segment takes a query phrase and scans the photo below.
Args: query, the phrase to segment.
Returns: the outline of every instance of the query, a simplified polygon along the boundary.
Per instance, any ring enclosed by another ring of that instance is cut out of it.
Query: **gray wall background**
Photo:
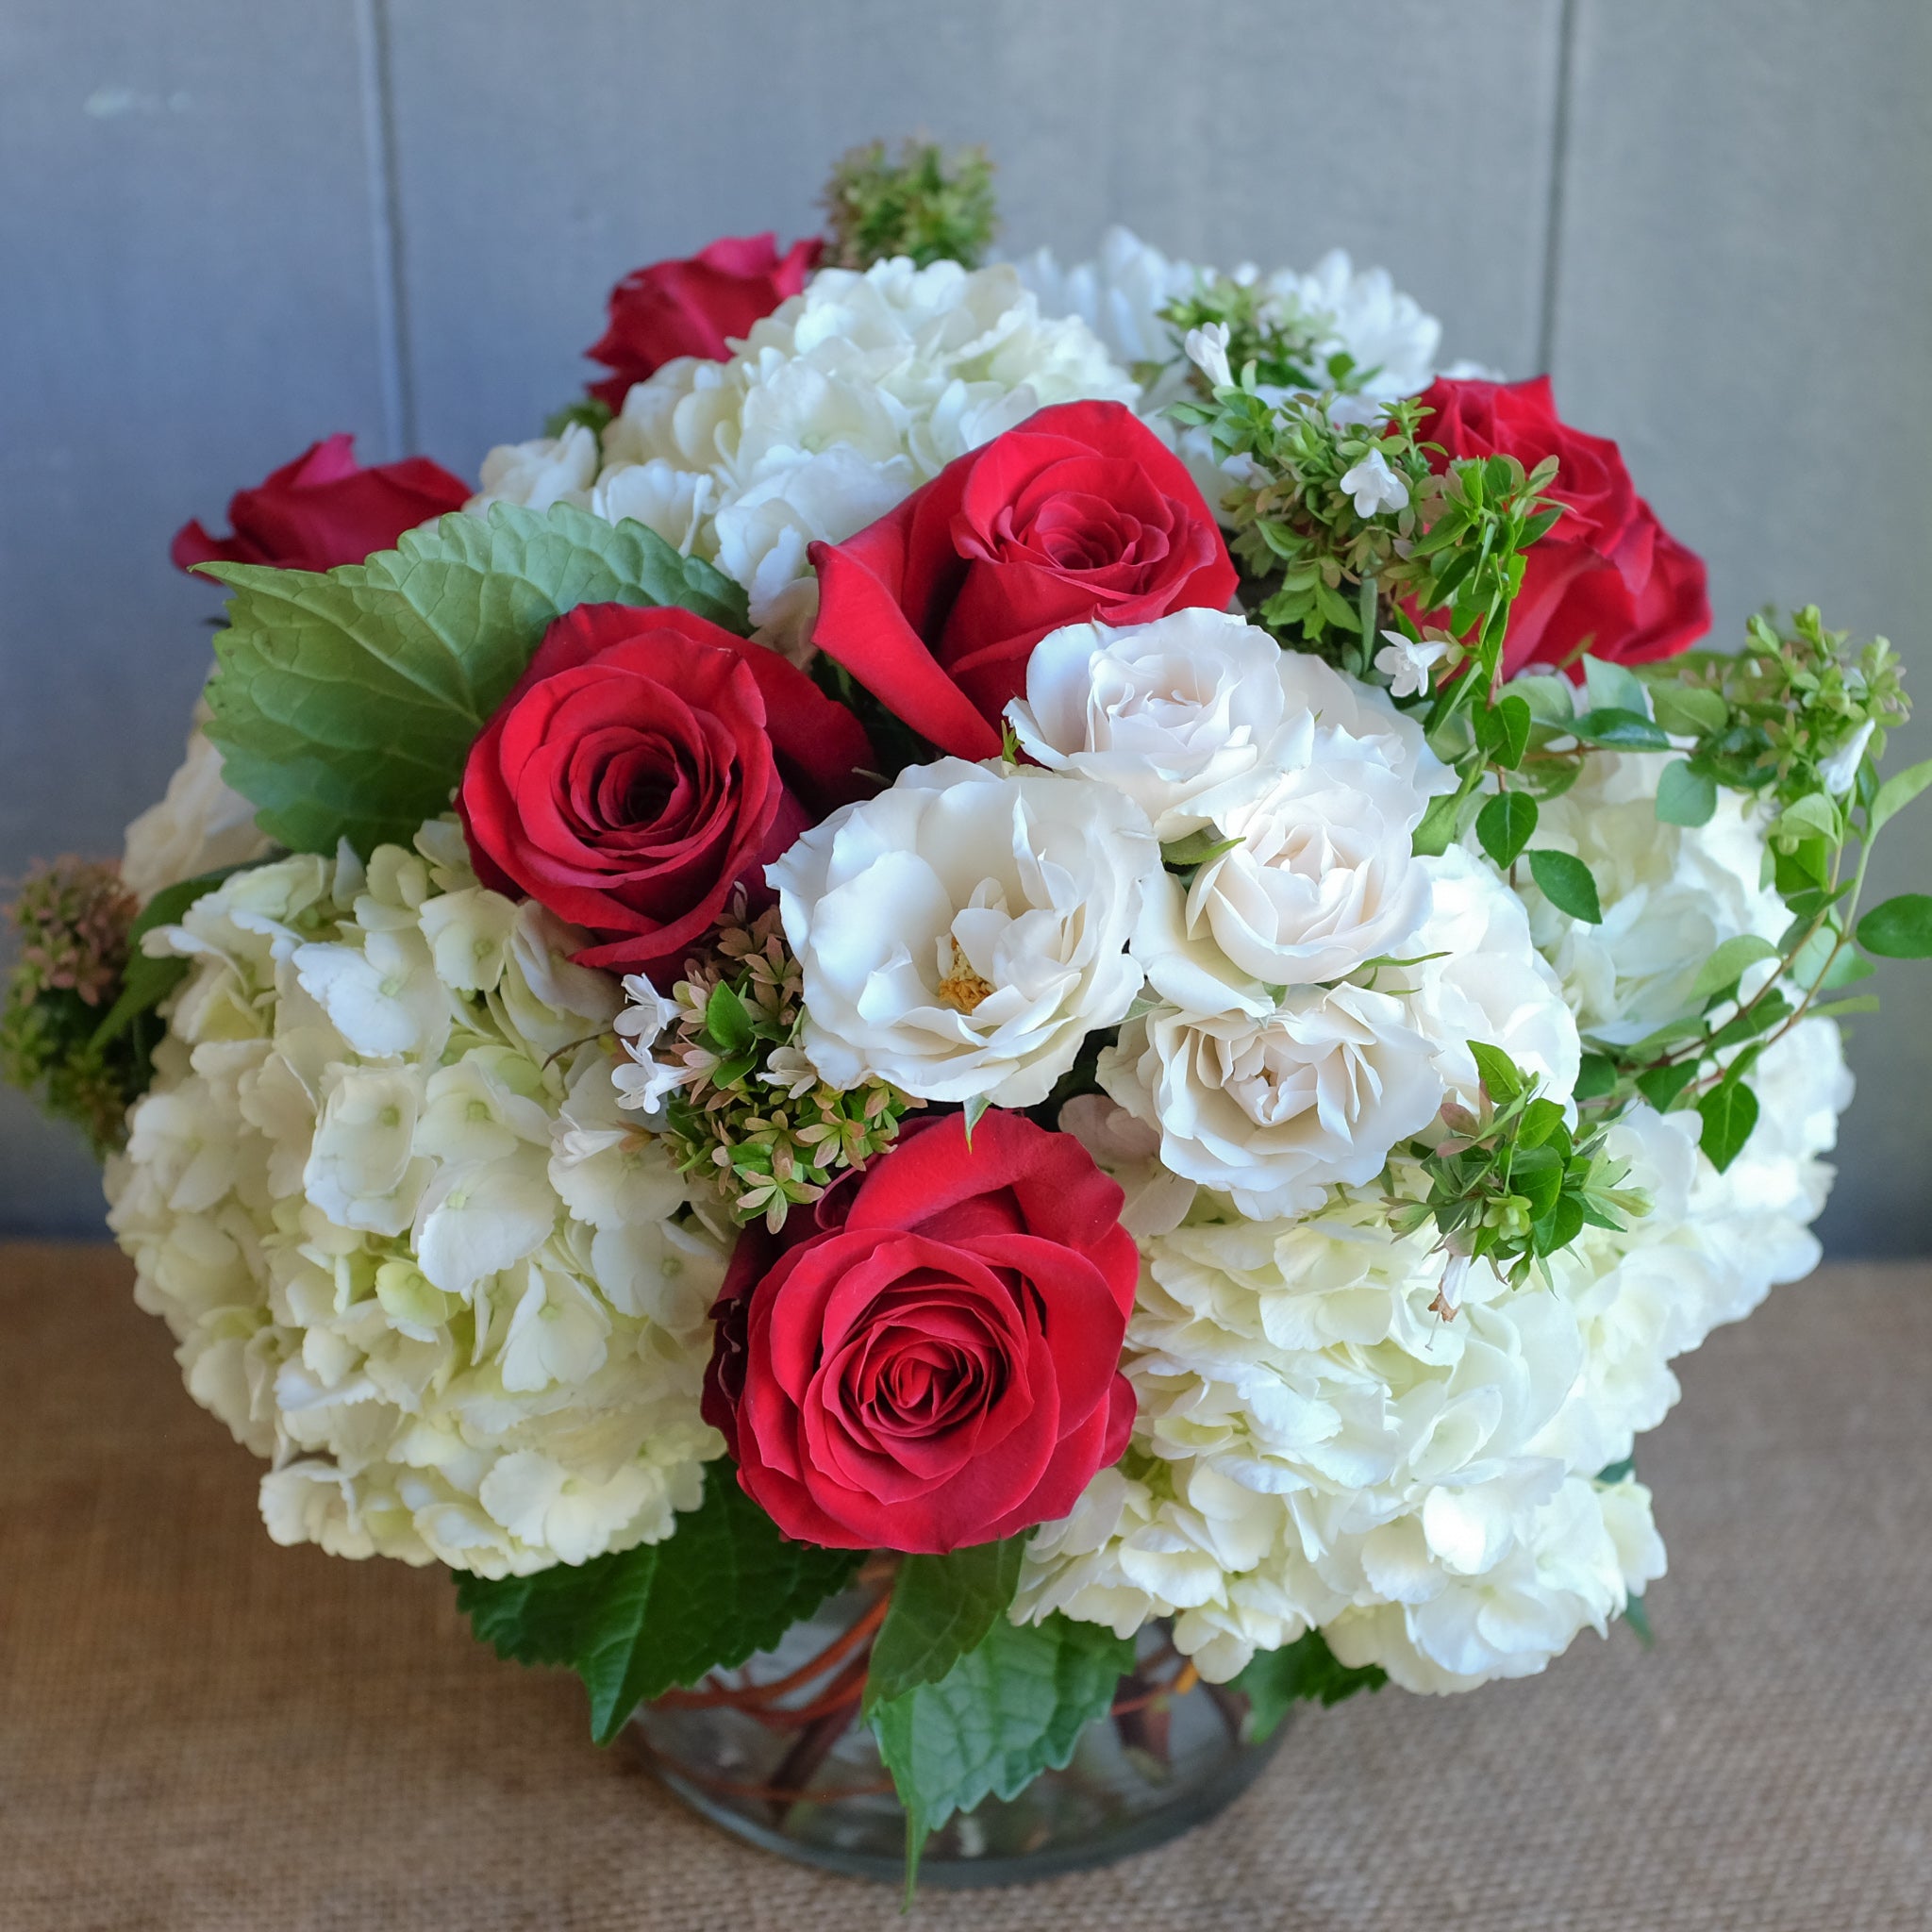
[[[1819,600],[1833,623],[1893,638],[1932,706],[1932,658],[1918,585],[1932,513],[1922,426],[1932,412],[1932,10],[1918,0],[5,0],[0,8],[0,877],[63,850],[107,853],[171,772],[208,655],[212,591],[171,572],[168,536],[324,433],[353,429],[365,461],[421,450],[470,475],[491,442],[525,436],[579,386],[608,286],[629,267],[735,232],[808,233],[829,159],[857,141],[917,130],[992,147],[1009,245],[1083,256],[1113,219],[1195,260],[1307,263],[1335,243],[1381,264],[1445,323],[1445,350],[1524,375],[1548,368],[1568,418],[1622,441],[1634,475],[1671,527],[1709,559],[1720,638],[1763,600]],[[1860,1085],[1825,1235],[1841,1254],[1918,1253],[1932,1246],[1924,1098],[1932,1089],[1932,977],[1890,968],[1879,979],[1888,1010],[1852,1042]],[[0,1095],[0,1232],[90,1232],[100,1225],[96,1179],[78,1143]],[[1890,849],[1880,891],[1926,887],[1931,822]],[[1898,752],[1932,752],[1922,728]]]

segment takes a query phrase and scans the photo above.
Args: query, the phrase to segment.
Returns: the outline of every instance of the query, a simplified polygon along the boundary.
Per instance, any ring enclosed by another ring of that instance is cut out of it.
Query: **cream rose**
[[[842,1090],[877,1077],[925,1099],[1027,1106],[1042,1101],[1091,1030],[1120,1022],[1142,981],[1125,948],[1145,880],[1158,874],[1158,850],[1142,813],[1119,792],[1070,777],[948,760],[907,771],[889,792],[842,809],[806,835],[766,873],[778,891],[786,937],[802,968],[806,1015],[802,1049],[826,1083]]]
[[[1430,1042],[1408,1024],[1403,1001],[1358,986],[1293,991],[1273,1012],[1258,1020],[1237,1012],[1201,1017],[1166,1007],[1124,1025],[1117,1045],[1100,1055],[1098,1079],[1114,1100],[1159,1132],[1161,1159],[1173,1173],[1230,1195],[1241,1214],[1261,1218],[1318,1208],[1331,1185],[1365,1183],[1380,1172],[1393,1144],[1429,1123],[1443,1093]]]

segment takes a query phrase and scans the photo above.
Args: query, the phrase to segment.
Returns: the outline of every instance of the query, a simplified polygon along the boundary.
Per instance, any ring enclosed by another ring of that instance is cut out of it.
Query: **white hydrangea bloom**
[[[1634,1107],[1613,1126],[1608,1148],[1654,1207],[1621,1231],[1592,1228],[1554,1260],[1554,1287],[1511,1291],[1482,1262],[1462,1271],[1453,1322],[1434,1306],[1444,1273],[1428,1233],[1396,1240],[1379,1189],[1334,1188],[1318,1208],[1293,1219],[1240,1220],[1204,1192],[1179,1225],[1141,1235],[1145,1268],[1127,1348],[1140,1407],[1132,1448],[1065,1520],[1035,1534],[1014,1614],[1025,1620],[1058,1608],[1129,1630],[1153,1615],[1174,1618],[1177,1643],[1214,1680],[1315,1626],[1345,1664],[1377,1664],[1407,1689],[1444,1692],[1540,1670],[1585,1627],[1602,1630],[1665,1561],[1641,1485],[1597,1481],[1676,1400],[1671,1360],[1817,1263],[1812,1221],[1831,1180],[1824,1159],[1851,1090],[1832,1022],[1809,1020],[1769,1046],[1754,1073],[1763,1108],[1756,1132],[1724,1175],[1698,1152],[1696,1116]],[[1407,974],[1408,1017],[1437,1041],[1437,1072],[1467,1099],[1466,1039],[1493,1038],[1566,1096],[1577,1067],[1574,1008],[1601,985],[1656,1001],[1723,936],[1759,928],[1761,833],[1741,817],[1689,832],[1637,822],[1621,808],[1654,791],[1655,775],[1626,760],[1593,760],[1567,829],[1604,880],[1607,924],[1626,894],[1706,902],[1706,924],[1677,928],[1679,948],[1579,958],[1561,921],[1526,888],[1527,914],[1484,860],[1457,851],[1425,862],[1433,905],[1413,949],[1439,955]],[[1541,932],[1548,964],[1528,953],[1530,922]]]
[[[600,516],[641,520],[682,551],[712,561],[748,591],[752,620],[769,641],[796,655],[805,648],[817,603],[805,552],[811,541],[841,541],[888,511],[951,461],[1051,404],[1082,399],[1137,400],[1138,388],[1083,321],[1047,318],[1015,269],[1002,264],[970,272],[950,261],[921,269],[899,258],[859,273],[827,268],[755,326],[728,362],[676,358],[633,388],[599,442],[586,431],[491,452],[474,510],[495,501],[579,503]]]
[[[413,852],[383,847],[368,862],[299,856],[237,874],[149,941],[195,967],[175,1000],[153,1089],[132,1112],[128,1151],[109,1166],[110,1224],[138,1266],[137,1299],[170,1323],[191,1391],[274,1468],[262,1482],[261,1512],[275,1540],[506,1575],[662,1538],[700,1497],[702,1463],[724,1446],[697,1411],[726,1246],[690,1212],[683,1183],[651,1134],[617,1104],[617,982],[568,962],[582,935],[477,886],[453,821],[425,825]]]
[[[1596,881],[1604,916],[1601,925],[1586,925],[1548,905],[1529,881],[1521,884],[1536,938],[1557,969],[1582,1029],[1613,1041],[1634,1041],[1692,1007],[1690,989],[1700,967],[1723,940],[1748,933],[1775,942],[1790,923],[1789,910],[1762,876],[1764,843],[1759,812],[1741,793],[1720,790],[1714,818],[1699,828],[1661,824],[1654,812],[1657,785],[1671,754],[1594,752],[1572,790],[1542,804],[1536,843],[1573,853],[1588,863]]]
[[[222,757],[204,732],[212,716],[204,697],[197,699],[183,762],[171,777],[162,799],[137,817],[126,828],[121,873],[124,883],[143,904],[164,888],[219,869],[250,863],[272,850],[272,843],[255,824],[255,807],[224,783]]]

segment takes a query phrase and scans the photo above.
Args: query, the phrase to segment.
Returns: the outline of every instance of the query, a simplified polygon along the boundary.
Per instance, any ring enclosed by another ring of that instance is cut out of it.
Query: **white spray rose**
[[[1138,804],[1163,842],[1182,838],[1202,823],[1189,808],[1196,797],[1250,772],[1280,735],[1288,707],[1279,668],[1284,653],[1268,633],[1232,614],[1191,608],[1143,625],[1115,629],[1092,623],[1067,626],[1043,638],[1028,658],[1025,696],[1007,708],[1021,747],[1040,764],[1111,784]]]
[[[1398,711],[1377,689],[1344,676],[1312,655],[1279,648],[1270,634],[1233,613],[1189,608],[1139,625],[1115,628],[1093,623],[1067,626],[1043,638],[1029,657],[1025,695],[1007,708],[1021,746],[1038,763],[1101,780],[1127,792],[1146,812],[1162,842],[1178,840],[1209,821],[1196,800],[1230,796],[1233,782],[1260,768],[1281,772],[1312,762],[1359,758],[1381,763],[1426,794],[1453,788],[1454,776],[1427,748],[1418,723]]]
[[[1440,857],[1420,861],[1431,883],[1431,911],[1403,948],[1418,964],[1388,973],[1389,985],[1407,985],[1409,1021],[1436,1045],[1436,1065],[1451,1093],[1465,1107],[1474,1108],[1479,1076],[1467,1041],[1479,1040],[1501,1048],[1520,1067],[1541,1077],[1546,1095],[1567,1101],[1574,1088],[1581,1054],[1579,1036],[1556,973],[1533,946],[1524,907],[1486,860],[1455,847]]]
[[[1243,1214],[1265,1217],[1317,1208],[1331,1185],[1366,1182],[1380,1171],[1393,1143],[1425,1127],[1441,1105],[1443,1091],[1431,1042],[1410,1026],[1401,1000],[1359,986],[1291,991],[1274,1010],[1258,1020],[1238,1012],[1201,1017],[1164,1006],[1123,1027],[1118,1043],[1101,1054],[1097,1076],[1111,1097],[1159,1134],[1161,1161],[1174,1173],[1229,1195]]]
[[[1153,986],[1167,1000],[1191,1011],[1265,1013],[1274,1001],[1271,989],[1328,983],[1403,948],[1429,908],[1428,878],[1412,858],[1411,836],[1428,803],[1421,789],[1341,733],[1317,734],[1309,761],[1277,772],[1261,771],[1192,802],[1228,848],[1212,854],[1185,885],[1172,875],[1149,893],[1134,948]]]
[[[1126,950],[1144,881],[1158,871],[1158,849],[1140,810],[1112,789],[1057,774],[946,760],[904,772],[891,791],[841,809],[801,838],[766,874],[778,893],[787,941],[801,965],[806,1015],[802,1049],[826,1083],[841,1090],[879,1078],[927,1100],[958,1101],[983,1096],[1004,1107],[1038,1104],[1073,1062],[1088,1032],[1121,1021],[1142,980]]]

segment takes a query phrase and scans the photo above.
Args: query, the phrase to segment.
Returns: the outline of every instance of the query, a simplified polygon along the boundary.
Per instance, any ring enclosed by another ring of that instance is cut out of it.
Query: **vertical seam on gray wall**
[[[1537,355],[1537,373],[1552,373],[1560,285],[1565,199],[1570,155],[1575,22],[1579,0],[1558,0],[1557,45]]]
[[[375,294],[386,437],[391,460],[417,453],[416,414],[411,368],[388,6],[386,0],[355,0],[366,151]]]

